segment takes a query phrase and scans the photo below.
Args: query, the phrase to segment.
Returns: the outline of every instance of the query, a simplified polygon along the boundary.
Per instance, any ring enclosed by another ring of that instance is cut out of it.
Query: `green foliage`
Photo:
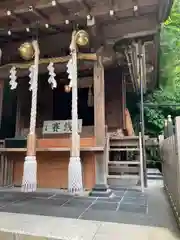
[[[166,22],[162,26],[161,32],[160,55],[160,70],[159,89],[157,89],[152,93],[147,94],[145,97],[145,103],[154,104],[154,107],[148,106],[145,107],[145,114],[146,134],[155,135],[159,134],[163,130],[164,120],[169,114],[173,117],[180,114],[180,0],[175,0],[170,16]],[[179,104],[179,107],[173,105]]]

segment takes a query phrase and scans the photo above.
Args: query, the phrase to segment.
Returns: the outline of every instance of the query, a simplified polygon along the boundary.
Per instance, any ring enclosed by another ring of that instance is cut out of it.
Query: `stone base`
[[[105,184],[96,184],[92,190],[89,195],[93,197],[107,197],[107,198],[111,197],[112,193],[111,189],[109,189],[109,187]]]

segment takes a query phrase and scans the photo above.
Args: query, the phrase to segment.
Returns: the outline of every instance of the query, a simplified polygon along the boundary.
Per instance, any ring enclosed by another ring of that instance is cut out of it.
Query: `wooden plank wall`
[[[122,129],[123,127],[123,123],[122,104],[122,75],[120,70],[111,70],[105,72],[105,106],[106,126],[107,124],[109,130],[113,129],[115,130],[119,128]]]
[[[68,186],[68,169],[69,157],[69,153],[47,152],[45,153],[37,153],[37,162],[38,164],[37,169],[38,187],[43,188],[62,188],[66,189]],[[90,152],[82,152],[81,156],[83,171],[83,180],[85,189],[90,189],[94,186],[95,182],[95,157],[94,153]],[[16,186],[20,186],[22,182],[23,169],[23,165],[25,156],[25,153],[14,153],[8,155],[8,159],[14,161],[13,184]]]

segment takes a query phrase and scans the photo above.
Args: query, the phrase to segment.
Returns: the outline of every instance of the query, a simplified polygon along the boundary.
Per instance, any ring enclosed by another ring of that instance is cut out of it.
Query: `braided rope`
[[[68,62],[71,57],[72,56],[65,56],[63,57],[49,58],[45,58],[39,59],[39,65],[42,64],[49,64],[51,62],[55,63],[53,64],[64,63]],[[3,69],[7,67],[10,67],[14,66],[18,69],[27,69],[32,65],[34,64],[33,61],[31,61],[27,63],[11,63],[0,66],[0,69]],[[77,57],[79,60],[96,61],[97,59],[97,57],[95,53],[85,53],[87,54],[82,53],[78,53],[77,56]]]
[[[72,143],[72,148],[75,149],[75,147],[79,148],[78,144],[79,142],[76,137],[78,133],[78,106],[77,101],[78,103],[77,82],[77,54],[75,49],[72,53],[72,59],[74,68],[73,69],[72,89],[72,134],[74,134],[74,135]],[[75,157],[79,157],[79,153],[76,151],[77,156]]]
[[[37,99],[38,83],[38,73],[39,57],[39,50],[37,41],[35,41],[34,40],[33,45],[35,49],[35,53],[34,66],[34,70],[32,82],[32,92],[31,107],[30,124],[30,134],[33,133],[35,133],[36,125],[37,106]]]
[[[72,37],[70,48],[72,59],[72,88],[72,140],[71,155],[68,168],[68,187],[69,191],[76,194],[76,193],[81,192],[83,191],[82,172],[82,167],[80,157],[80,141],[78,131],[78,98],[77,77],[77,52],[75,40],[76,34],[76,32],[73,32]]]

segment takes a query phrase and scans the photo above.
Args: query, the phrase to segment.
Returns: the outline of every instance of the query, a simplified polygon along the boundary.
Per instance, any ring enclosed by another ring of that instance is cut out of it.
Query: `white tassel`
[[[70,192],[75,194],[83,192],[82,175],[82,168],[81,161],[80,157],[70,157],[70,159],[68,169],[68,188]]]
[[[72,88],[72,140],[71,155],[68,168],[68,187],[69,191],[75,194],[80,193],[83,191],[82,172],[82,167],[80,157],[80,137],[78,133],[78,108],[77,104],[78,100],[77,81],[77,53],[75,40],[75,36],[76,32],[73,32],[72,37],[70,48],[72,58],[69,61],[67,65],[67,71],[69,75],[70,83],[70,84]]]
[[[35,192],[36,190],[37,181],[36,183],[37,175],[37,165],[36,156],[26,156],[25,159],[24,166],[24,170],[22,184],[21,191],[24,192]]]
[[[17,80],[17,75],[16,77],[17,70],[16,72],[16,67],[13,66],[10,70],[10,79],[11,79],[9,83],[10,87],[11,91],[12,90],[16,89],[18,84],[16,80]]]
[[[57,88],[57,81],[55,79],[56,73],[54,71],[54,66],[53,62],[50,62],[47,68],[49,72],[49,75],[48,82],[51,86],[52,89]]]

